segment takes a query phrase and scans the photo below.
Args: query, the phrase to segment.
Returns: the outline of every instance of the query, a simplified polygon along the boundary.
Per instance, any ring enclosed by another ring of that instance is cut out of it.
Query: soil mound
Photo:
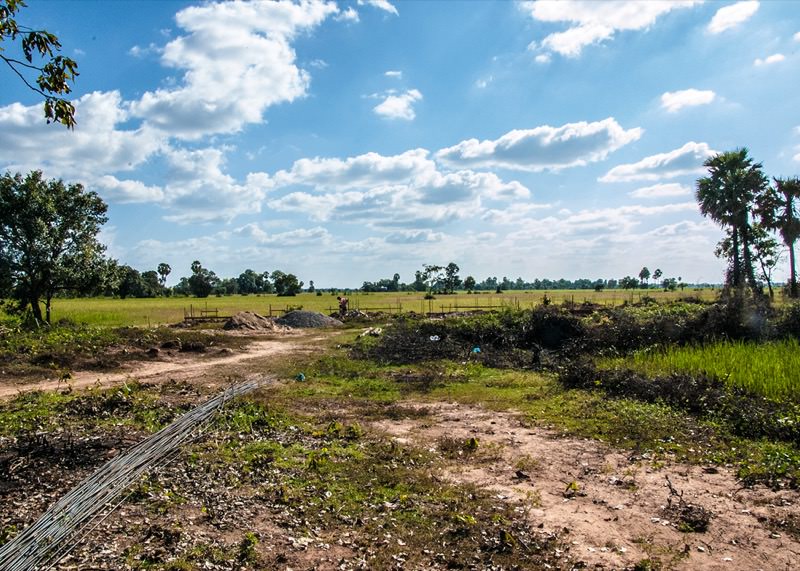
[[[287,313],[283,316],[275,320],[276,324],[297,328],[339,327],[343,325],[342,321],[317,312],[295,310]]]
[[[223,329],[228,330],[272,331],[285,331],[287,327],[277,324],[274,319],[268,318],[254,312],[244,311],[234,315],[223,325]]]

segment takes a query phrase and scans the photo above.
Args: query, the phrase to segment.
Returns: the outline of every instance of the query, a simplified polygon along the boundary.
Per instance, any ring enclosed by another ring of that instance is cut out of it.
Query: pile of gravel
[[[287,313],[283,316],[275,320],[276,324],[297,328],[337,327],[344,325],[341,321],[318,312],[296,310]]]
[[[276,323],[274,319],[268,318],[253,312],[246,311],[237,313],[233,316],[223,325],[223,329],[228,330],[272,331],[283,331],[287,328]]]

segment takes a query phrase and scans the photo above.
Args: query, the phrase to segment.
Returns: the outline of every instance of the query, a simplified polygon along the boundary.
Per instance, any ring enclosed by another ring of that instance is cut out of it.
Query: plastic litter
[[[440,340],[440,336],[436,335],[432,335],[431,337],[430,335],[430,341],[435,342],[436,342]]]
[[[295,376],[295,380],[301,382],[305,381],[305,377],[304,373],[301,372]]]
[[[476,354],[482,353],[481,352],[481,348],[476,346],[471,351],[471,353]]]

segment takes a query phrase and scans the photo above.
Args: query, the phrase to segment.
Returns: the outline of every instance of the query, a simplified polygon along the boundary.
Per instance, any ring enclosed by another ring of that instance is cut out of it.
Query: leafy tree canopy
[[[71,129],[75,126],[75,109],[72,103],[60,96],[71,93],[70,84],[78,74],[76,62],[70,58],[55,54],[62,48],[57,36],[45,30],[34,29],[19,23],[16,18],[20,9],[26,6],[24,0],[0,0],[0,59],[32,90],[44,97],[44,113],[47,123],[55,122],[60,123]],[[13,42],[12,47],[17,48],[16,43],[19,39],[20,56],[9,55],[9,42]]]
[[[23,310],[29,306],[35,319],[43,320],[39,301],[44,298],[46,311],[45,320],[50,321],[51,300],[56,293],[67,290],[83,293],[97,288],[105,266],[103,255],[105,248],[96,238],[101,227],[106,221],[107,206],[95,192],[85,191],[81,184],[66,184],[60,180],[44,180],[41,171],[33,171],[26,176],[6,174],[0,178],[0,275],[6,287],[5,294],[18,302],[17,308]]]

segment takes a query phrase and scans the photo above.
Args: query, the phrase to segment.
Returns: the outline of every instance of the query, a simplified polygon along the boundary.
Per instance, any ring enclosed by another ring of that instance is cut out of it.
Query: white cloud
[[[299,185],[311,186],[320,191],[336,190],[340,191],[357,188],[371,188],[379,186],[389,186],[405,183],[413,179],[431,179],[436,173],[436,164],[428,158],[428,151],[424,149],[414,149],[398,155],[385,156],[372,152],[344,159],[328,158],[301,159],[295,162],[289,171],[282,170],[275,174],[276,184],[280,186]]]
[[[358,0],[358,5],[368,5],[379,9],[395,15],[399,15],[399,14],[395,6],[387,0]]]
[[[541,41],[540,48],[549,52],[555,52],[568,57],[578,57],[584,47],[612,39],[616,32],[620,31],[645,29],[654,24],[658,17],[673,10],[691,7],[700,2],[691,0],[679,1],[651,1],[645,2],[634,0],[595,1],[589,0],[539,0],[522,3],[522,7],[536,20],[551,23],[567,22],[571,25],[567,30],[550,34]]]
[[[717,11],[708,25],[708,31],[713,34],[718,34],[728,29],[735,27],[744,22],[754,15],[759,7],[759,1],[749,0],[747,1],[742,1],[721,8]]]
[[[387,77],[395,78],[398,79],[402,79],[402,71],[394,70],[388,70],[390,71],[386,71],[384,75]]]
[[[151,156],[166,147],[166,141],[162,134],[146,126],[124,130],[119,130],[119,125],[129,120],[129,113],[118,91],[88,93],[75,101],[77,124],[73,132],[63,129],[54,129],[43,121],[41,105],[26,106],[16,103],[0,108],[0,169],[25,171],[40,168],[49,177],[67,178],[88,184],[100,176],[113,172],[130,171],[141,165]]]
[[[417,89],[412,89],[398,95],[390,94],[385,97],[384,101],[373,108],[374,112],[379,115],[391,119],[413,120],[416,115],[412,105],[422,99],[422,95]]]
[[[552,58],[550,54],[538,54],[534,58],[536,62],[542,64],[546,64],[551,62]]]
[[[103,175],[94,182],[93,186],[98,187],[97,189],[101,195],[113,201],[122,203],[131,202],[158,202],[162,200],[164,196],[163,190],[159,187],[155,186],[148,186],[140,181],[132,180],[120,180],[113,176],[109,175]]]
[[[165,154],[170,166],[169,179],[164,188],[164,205],[176,213],[165,216],[166,220],[181,223],[221,221],[229,221],[239,214],[259,212],[267,191],[275,185],[266,173],[252,173],[248,175],[244,184],[240,184],[223,170],[225,159],[224,149],[206,148],[197,150],[171,149]]]
[[[164,47],[161,60],[164,65],[185,71],[180,85],[175,88],[163,88],[147,92],[130,106],[133,115],[175,137],[194,139],[210,134],[235,132],[248,123],[261,123],[264,111],[271,105],[294,100],[305,95],[310,79],[308,73],[296,67],[291,41],[297,34],[315,27],[339,9],[332,3],[310,0],[299,4],[271,2],[227,2],[188,7],[176,14],[176,22],[188,34],[175,38]]]
[[[661,97],[662,108],[666,109],[669,113],[674,113],[685,107],[695,106],[709,104],[714,101],[716,94],[710,90],[698,90],[693,88],[674,92],[665,92]]]
[[[292,248],[305,247],[311,245],[317,246],[331,242],[331,234],[324,228],[318,226],[313,228],[302,228],[280,233],[269,233],[257,224],[251,223],[234,230],[234,234],[250,239],[259,245],[282,248]]]
[[[344,159],[332,158],[303,159],[296,161],[290,170],[277,172],[273,179],[276,190],[291,187],[309,187],[314,193],[301,191],[293,192],[269,202],[270,207],[280,211],[301,212],[316,220],[338,220],[348,222],[366,223],[374,227],[421,226],[439,225],[454,220],[476,215],[486,201],[503,201],[525,199],[530,196],[530,191],[518,181],[505,182],[493,173],[478,173],[468,170],[441,172],[426,150],[417,149],[393,156],[382,156],[374,152]]]
[[[358,12],[352,7],[348,7],[347,9],[341,12],[333,18],[338,21],[343,21],[355,23],[358,23],[360,20]]]
[[[463,167],[492,168],[506,168],[534,172],[580,166],[603,160],[612,152],[627,144],[640,138],[643,132],[641,128],[625,130],[612,117],[601,121],[570,123],[560,127],[542,126],[526,130],[513,130],[495,140],[484,140],[470,139],[436,152],[436,158],[445,164]]]
[[[639,188],[629,193],[629,196],[634,198],[653,199],[658,198],[683,196],[691,194],[692,190],[687,186],[676,183],[665,183]]]
[[[769,65],[781,62],[785,60],[785,55],[778,53],[769,56],[764,59],[758,58],[754,60],[754,65],[757,66]]]
[[[669,152],[652,155],[644,158],[636,163],[619,165],[608,171],[604,176],[598,179],[602,182],[651,181],[685,175],[699,174],[703,172],[702,164],[707,158],[715,153],[706,143],[688,142],[680,148]]]
[[[800,32],[796,32],[793,36],[793,40],[796,42],[800,42]]]
[[[161,48],[159,48],[155,43],[151,43],[146,47],[142,48],[141,46],[135,45],[128,51],[129,55],[138,58],[142,58],[148,55],[153,54],[157,54],[161,52]]]
[[[436,232],[427,229],[423,230],[409,230],[393,232],[386,235],[384,239],[386,243],[395,244],[437,243],[444,241],[445,235],[440,232]]]

